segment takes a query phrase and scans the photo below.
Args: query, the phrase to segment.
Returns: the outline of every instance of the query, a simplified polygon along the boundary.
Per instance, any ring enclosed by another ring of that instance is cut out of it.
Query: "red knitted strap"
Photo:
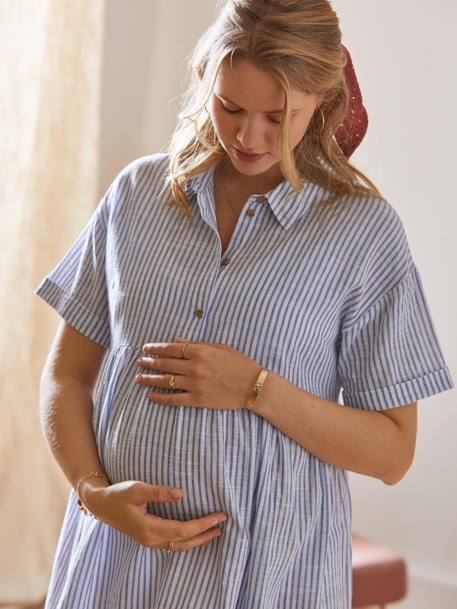
[[[347,58],[347,63],[345,69],[346,80],[350,93],[350,101],[348,111],[342,125],[335,131],[335,137],[344,154],[348,157],[350,157],[363,139],[367,130],[368,124],[368,115],[363,103],[361,91],[359,86],[350,54],[346,47],[342,45],[345,51]]]

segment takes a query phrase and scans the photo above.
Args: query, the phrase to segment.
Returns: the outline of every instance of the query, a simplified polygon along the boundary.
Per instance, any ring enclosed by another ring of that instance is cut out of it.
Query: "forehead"
[[[227,57],[220,65],[215,82],[214,91],[226,96],[242,105],[259,103],[266,108],[279,108],[284,106],[285,100],[285,95],[281,87],[274,77],[266,71],[260,69],[251,62],[244,60],[234,60],[231,67]],[[310,94],[291,88],[291,101],[295,108],[309,101]]]

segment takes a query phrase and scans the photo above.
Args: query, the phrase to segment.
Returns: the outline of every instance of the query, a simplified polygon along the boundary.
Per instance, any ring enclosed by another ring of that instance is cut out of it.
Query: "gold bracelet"
[[[269,370],[263,367],[259,375],[251,393],[248,400],[246,407],[249,409],[253,409],[256,401],[265,381],[268,374]]]
[[[109,480],[106,474],[98,472],[90,472],[79,479],[76,486],[76,492],[78,499],[78,503],[80,511],[86,516],[89,512],[94,518],[98,519],[92,514],[89,511],[83,502],[80,496],[79,489],[81,482],[90,477],[94,477],[105,478],[109,483]]]

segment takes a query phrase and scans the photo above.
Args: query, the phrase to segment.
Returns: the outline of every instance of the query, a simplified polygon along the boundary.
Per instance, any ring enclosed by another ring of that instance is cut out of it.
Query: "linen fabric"
[[[350,609],[352,596],[351,503],[347,472],[317,458],[256,413],[246,409],[220,411],[208,408],[163,405],[146,398],[149,388],[136,384],[137,361],[146,342],[174,342],[176,338],[228,344],[303,390],[351,408],[380,412],[420,400],[455,387],[443,356],[417,266],[413,260],[401,217],[388,201],[371,197],[347,197],[338,210],[320,210],[317,202],[330,193],[310,182],[297,195],[286,180],[268,193],[248,197],[226,251],[222,252],[216,223],[213,168],[186,182],[193,218],[188,220],[178,209],[165,207],[169,153],[155,153],[133,160],[116,176],[76,241],[34,292],[77,330],[107,350],[94,393],[93,429],[101,462],[112,483],[137,479],[151,484],[182,488],[185,498],[174,504],[147,504],[150,514],[184,521],[220,511],[228,515],[221,537],[191,551],[168,554],[144,545],[100,521],[80,513],[75,492],[71,490],[57,550],[45,609],[190,609]],[[154,388],[167,394],[174,389]]]

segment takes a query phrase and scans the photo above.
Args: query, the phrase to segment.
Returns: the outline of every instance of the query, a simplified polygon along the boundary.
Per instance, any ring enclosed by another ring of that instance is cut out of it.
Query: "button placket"
[[[267,198],[263,195],[261,195],[253,198],[253,203],[257,202],[263,205],[268,202]],[[246,211],[246,215],[249,217],[254,217],[256,214],[256,210],[251,207],[249,207]],[[221,260],[221,266],[226,266],[230,263],[230,259],[226,257]],[[232,238],[230,244],[231,245],[232,244],[233,236],[232,234]],[[238,222],[236,228],[235,226],[235,231],[237,230],[238,224]]]

